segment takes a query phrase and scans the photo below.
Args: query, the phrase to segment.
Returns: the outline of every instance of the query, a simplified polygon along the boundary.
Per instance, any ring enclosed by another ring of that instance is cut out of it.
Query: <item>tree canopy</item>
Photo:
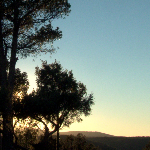
[[[70,5],[67,0],[4,0],[0,2],[0,75],[1,83],[0,81],[1,86],[0,90],[1,96],[0,100],[3,101],[4,110],[3,111],[3,124],[4,128],[3,137],[3,149],[13,149],[13,118],[12,99],[14,87],[15,70],[15,66],[18,59],[18,57],[26,57],[31,54],[35,55],[41,52],[52,52],[54,48],[50,46],[54,40],[62,38],[62,33],[59,29],[59,27],[53,30],[52,21],[65,16],[69,14],[70,10]],[[46,43],[50,43],[47,47]],[[7,72],[7,66],[8,68],[8,75]],[[9,61],[9,66],[7,65]]]
[[[72,71],[63,70],[62,66],[58,63],[55,60],[55,62],[49,65],[46,62],[42,64],[42,68],[37,67],[36,70],[37,80],[37,90],[28,96],[26,96],[22,99],[21,103],[17,103],[15,107],[20,109],[16,111],[16,115],[18,118],[22,118],[24,119],[29,116],[30,117],[34,119],[43,123],[45,127],[45,132],[48,132],[49,135],[55,133],[59,128],[63,128],[64,126],[68,126],[74,122],[74,121],[78,121],[78,122],[82,121],[82,115],[88,116],[91,112],[91,107],[94,103],[93,98],[93,94],[91,94],[87,95],[86,88],[86,86],[82,83],[77,81],[73,76],[73,75]],[[48,124],[49,122],[52,126],[53,130],[49,133]]]
[[[3,1],[2,1],[0,6],[1,14],[2,33],[3,41],[3,46],[5,49],[5,54],[7,57],[7,53],[10,56],[12,48],[13,48],[15,40],[16,40],[16,44],[15,51],[18,55],[19,54],[26,56],[26,55],[42,52],[46,52],[50,51],[50,46],[42,49],[40,47],[48,42],[52,42],[57,39],[60,39],[62,36],[62,32],[58,29],[60,28],[53,29],[52,22],[55,19],[61,18],[69,14],[70,10],[70,5],[67,0],[12,0],[5,0]]]
[[[13,93],[13,97],[17,96],[21,97],[25,97],[23,96],[27,95],[27,92],[29,88],[29,85],[28,76],[26,72],[22,72],[21,74],[21,71],[18,67],[15,71],[14,87]]]
[[[23,96],[27,95],[27,92],[29,88],[29,85],[28,76],[26,72],[20,72],[22,71],[18,68],[15,69],[14,83],[13,98],[12,96],[13,102],[17,100],[17,98],[20,102],[20,98],[25,97]],[[2,114],[3,105],[2,101],[0,101],[0,111]],[[1,84],[0,86],[1,88]]]

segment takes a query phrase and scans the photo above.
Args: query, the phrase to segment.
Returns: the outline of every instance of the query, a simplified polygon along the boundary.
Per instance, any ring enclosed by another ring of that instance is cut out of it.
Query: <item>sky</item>
[[[19,67],[23,71],[28,73],[30,84],[30,91],[34,88],[36,88],[35,78],[36,78],[34,74],[36,65],[37,66],[41,67],[41,60],[46,60],[49,64],[55,61],[55,59],[61,63],[64,69],[72,70],[75,78],[85,84],[87,88],[88,94],[93,93],[95,104],[92,108],[92,114],[88,117],[83,117],[83,121],[80,123],[73,123],[69,128],[65,128],[61,131],[96,131],[118,136],[150,136],[150,58],[150,0],[73,0],[69,0],[71,7],[71,13],[64,19],[53,20],[52,24],[55,28],[58,26],[63,33],[62,39],[54,42],[54,47],[59,47],[56,52],[52,55],[48,53],[35,57],[29,57],[26,59],[20,59],[17,63],[16,67]]]

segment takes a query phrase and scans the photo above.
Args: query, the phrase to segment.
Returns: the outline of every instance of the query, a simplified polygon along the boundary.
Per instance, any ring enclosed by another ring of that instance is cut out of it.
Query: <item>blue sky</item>
[[[83,123],[75,123],[70,126],[70,128],[65,128],[64,131],[97,131],[120,136],[150,136],[150,129],[149,127],[150,121],[150,46],[150,0],[92,0],[70,0],[71,8],[71,14],[65,19],[60,19],[53,21],[54,28],[55,27],[59,26],[63,33],[63,37],[61,40],[54,42],[54,47],[60,47],[54,54],[43,54],[35,58],[30,57],[26,59],[20,60],[17,62],[17,66],[23,71],[27,72],[29,77],[31,88],[36,88],[34,72],[36,66],[41,66],[41,62],[40,59],[45,60],[49,63],[53,63],[55,59],[60,62],[65,69],[72,70],[76,79],[82,82],[87,86],[88,93],[94,93],[95,104],[92,108],[92,115],[84,119]]]

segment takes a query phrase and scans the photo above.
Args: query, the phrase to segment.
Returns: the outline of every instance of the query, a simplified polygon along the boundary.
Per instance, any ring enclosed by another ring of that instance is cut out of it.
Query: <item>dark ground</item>
[[[146,147],[146,146],[150,141],[150,137],[86,137],[88,143],[92,143],[93,144],[97,147],[101,148],[103,150],[141,150]],[[61,135],[60,138],[62,139],[66,138],[66,135]]]

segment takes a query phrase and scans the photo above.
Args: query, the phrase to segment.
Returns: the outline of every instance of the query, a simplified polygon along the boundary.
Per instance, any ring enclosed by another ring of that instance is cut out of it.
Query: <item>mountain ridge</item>
[[[69,131],[65,132],[60,132],[60,135],[71,135],[71,134],[75,136],[79,133],[81,133],[87,137],[114,137],[116,136],[112,135],[100,132],[94,131]],[[56,134],[55,132],[54,136]]]

